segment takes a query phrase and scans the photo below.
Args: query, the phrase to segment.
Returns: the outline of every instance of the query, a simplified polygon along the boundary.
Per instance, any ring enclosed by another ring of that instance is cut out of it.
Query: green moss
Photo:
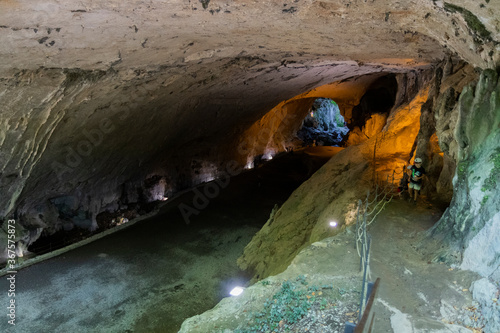
[[[207,9],[209,4],[210,0],[199,0],[199,2],[203,5],[201,6],[205,9]]]
[[[485,181],[482,188],[483,192],[489,191],[495,188],[496,184],[496,180],[493,176],[492,178],[492,174],[490,174],[490,175]]]
[[[311,307],[316,301],[317,295],[317,291],[324,288],[317,286],[310,286],[306,288],[308,284],[304,275],[301,275],[293,281],[288,280],[283,282],[280,289],[272,296],[272,299],[267,299],[264,303],[264,307],[262,311],[253,314],[253,318],[248,328],[235,330],[235,333],[244,333],[273,332],[279,330],[288,331],[292,325],[296,323],[305,316]],[[319,303],[319,308],[324,309],[328,306],[329,302],[323,297]],[[328,289],[332,286],[324,286]]]
[[[91,70],[71,69],[67,69],[63,71],[66,76],[65,84],[68,85],[79,82],[96,82],[106,74],[106,72],[98,70],[93,71]]]
[[[457,166],[457,168],[458,176],[461,177],[465,176],[465,174],[467,170],[469,163],[468,161],[464,160],[465,161],[460,161]]]
[[[493,167],[488,178],[486,178],[481,189],[484,192],[493,190],[497,188],[497,184],[498,180],[500,177],[500,148],[497,148],[495,152],[490,156],[490,161],[494,162],[493,163]]]
[[[500,171],[500,148],[497,148],[495,152],[495,153],[490,156],[492,161],[493,161],[494,165],[494,170],[496,171]]]
[[[326,308],[328,304],[328,302],[324,297],[321,301],[320,306],[320,310],[322,310],[326,309]]]
[[[448,11],[453,13],[457,12],[460,13],[465,20],[468,26],[474,33],[477,36],[484,40],[491,40],[491,32],[487,30],[480,20],[471,12],[465,8],[448,3],[444,2],[444,9]],[[475,41],[478,42],[480,41]]]

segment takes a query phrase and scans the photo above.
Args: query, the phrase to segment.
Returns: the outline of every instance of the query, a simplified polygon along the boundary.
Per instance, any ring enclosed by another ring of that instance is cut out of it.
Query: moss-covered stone
[[[101,70],[92,70],[72,69],[67,69],[63,71],[66,76],[65,84],[68,85],[80,82],[88,82],[93,83],[99,81],[102,77],[106,75],[106,72]]]
[[[468,26],[476,36],[483,40],[487,41],[491,40],[491,32],[487,30],[483,23],[470,11],[462,7],[452,4],[445,2],[444,5],[445,10],[453,13],[457,12],[461,14]],[[478,42],[480,41],[475,41]]]
[[[459,177],[463,177],[467,174],[466,173],[469,163],[469,162],[465,160],[460,162],[459,163],[457,166],[457,173]]]

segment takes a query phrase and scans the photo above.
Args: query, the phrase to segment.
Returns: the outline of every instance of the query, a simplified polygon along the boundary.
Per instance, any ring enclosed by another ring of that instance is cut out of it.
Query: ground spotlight
[[[336,221],[330,221],[329,224],[330,226],[335,228],[336,226],[337,228],[338,224]]]
[[[238,286],[234,288],[230,291],[230,295],[233,296],[238,296],[245,290],[243,289],[245,288],[241,287]]]

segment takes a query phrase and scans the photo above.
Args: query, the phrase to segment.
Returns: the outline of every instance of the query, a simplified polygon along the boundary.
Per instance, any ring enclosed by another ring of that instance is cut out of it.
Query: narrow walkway
[[[477,275],[471,272],[453,269],[442,263],[433,263],[417,250],[417,234],[430,228],[440,217],[442,212],[421,200],[417,206],[401,200],[397,200],[386,207],[373,224],[369,227],[368,232],[372,237],[371,262],[372,280],[381,277],[381,284],[374,310],[376,315],[375,332],[415,333],[434,332],[450,332],[463,333],[472,331],[461,326],[467,317],[475,314],[466,308],[472,307],[471,293],[468,289],[473,281],[477,279]]]

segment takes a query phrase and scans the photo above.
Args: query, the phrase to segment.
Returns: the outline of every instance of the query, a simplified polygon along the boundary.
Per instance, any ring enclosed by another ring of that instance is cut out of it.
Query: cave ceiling
[[[4,216],[29,198],[45,198],[73,191],[90,191],[89,187],[115,188],[143,170],[145,174],[185,152],[191,156],[205,152],[215,145],[225,145],[280,102],[308,92],[317,87],[332,84],[338,92],[360,98],[356,84],[367,85],[371,80],[354,80],[367,74],[420,72],[431,70],[449,56],[480,68],[496,68],[500,58],[500,5],[498,1],[411,1],[407,0],[329,1],[297,0],[291,1],[217,1],[213,0],[131,1],[48,1],[0,0],[0,131],[2,193],[0,215]],[[67,156],[80,148],[80,156]]]

